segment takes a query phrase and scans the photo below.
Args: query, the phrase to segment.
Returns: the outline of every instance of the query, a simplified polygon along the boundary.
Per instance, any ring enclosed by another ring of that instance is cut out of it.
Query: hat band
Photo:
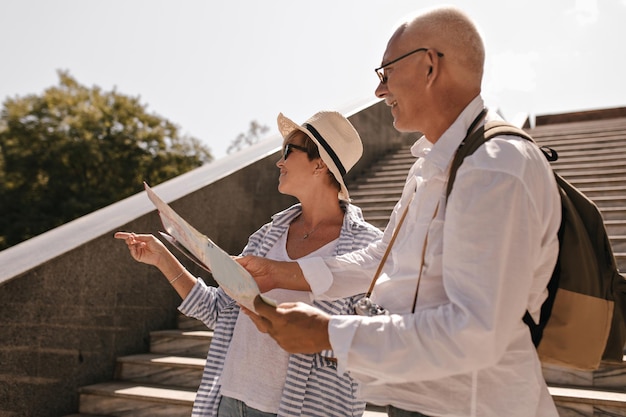
[[[326,151],[329,155],[337,167],[342,177],[346,174],[346,170],[336,154],[332,148],[312,125],[307,123],[304,125],[306,129],[310,131],[320,144]]]

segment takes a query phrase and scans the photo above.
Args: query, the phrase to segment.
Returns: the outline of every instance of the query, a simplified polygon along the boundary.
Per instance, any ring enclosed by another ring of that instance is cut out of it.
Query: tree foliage
[[[149,114],[138,98],[129,97],[114,91],[103,91],[98,87],[88,88],[81,85],[67,72],[59,71],[59,85],[49,88],[41,95],[32,95],[6,99],[0,114],[0,250],[141,191],[143,180],[154,185],[193,169],[212,159],[211,153],[197,139],[180,135],[176,125],[160,116]]]
[[[261,139],[262,135],[269,131],[269,127],[261,124],[254,120],[250,122],[250,126],[247,133],[240,133],[231,143],[227,149],[227,153],[229,154],[233,152],[238,151],[257,142]]]

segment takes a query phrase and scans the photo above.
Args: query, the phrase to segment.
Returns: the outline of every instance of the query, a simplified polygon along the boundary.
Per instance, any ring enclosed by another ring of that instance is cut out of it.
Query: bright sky
[[[255,120],[277,132],[276,116],[280,112],[300,123],[320,109],[343,110],[372,97],[378,81],[373,70],[379,64],[388,39],[397,22],[417,8],[440,4],[434,1],[376,0],[93,0],[0,0],[0,99],[39,93],[58,83],[57,69],[68,70],[80,83],[140,98],[151,113],[159,114],[180,126],[182,133],[196,137],[208,145],[216,158],[225,157],[227,146]],[[498,0],[452,1],[448,3],[462,7],[475,19],[485,39],[487,58],[483,94],[490,108],[499,108],[508,119],[514,119],[518,113],[543,114],[626,106],[626,7],[626,0]]]

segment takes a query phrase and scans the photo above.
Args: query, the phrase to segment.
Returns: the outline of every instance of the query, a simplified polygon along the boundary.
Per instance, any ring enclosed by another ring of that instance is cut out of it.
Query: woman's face
[[[317,164],[317,159],[310,160],[307,153],[306,140],[306,135],[298,131],[288,137],[283,148],[283,154],[276,164],[280,171],[278,189],[280,193],[294,196],[311,186],[311,180]]]

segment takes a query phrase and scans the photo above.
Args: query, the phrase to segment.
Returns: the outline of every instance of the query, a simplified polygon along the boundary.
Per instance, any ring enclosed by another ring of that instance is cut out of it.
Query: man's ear
[[[429,82],[431,82],[438,76],[439,64],[439,60],[440,58],[435,50],[428,50],[426,53],[429,64],[427,76]]]

